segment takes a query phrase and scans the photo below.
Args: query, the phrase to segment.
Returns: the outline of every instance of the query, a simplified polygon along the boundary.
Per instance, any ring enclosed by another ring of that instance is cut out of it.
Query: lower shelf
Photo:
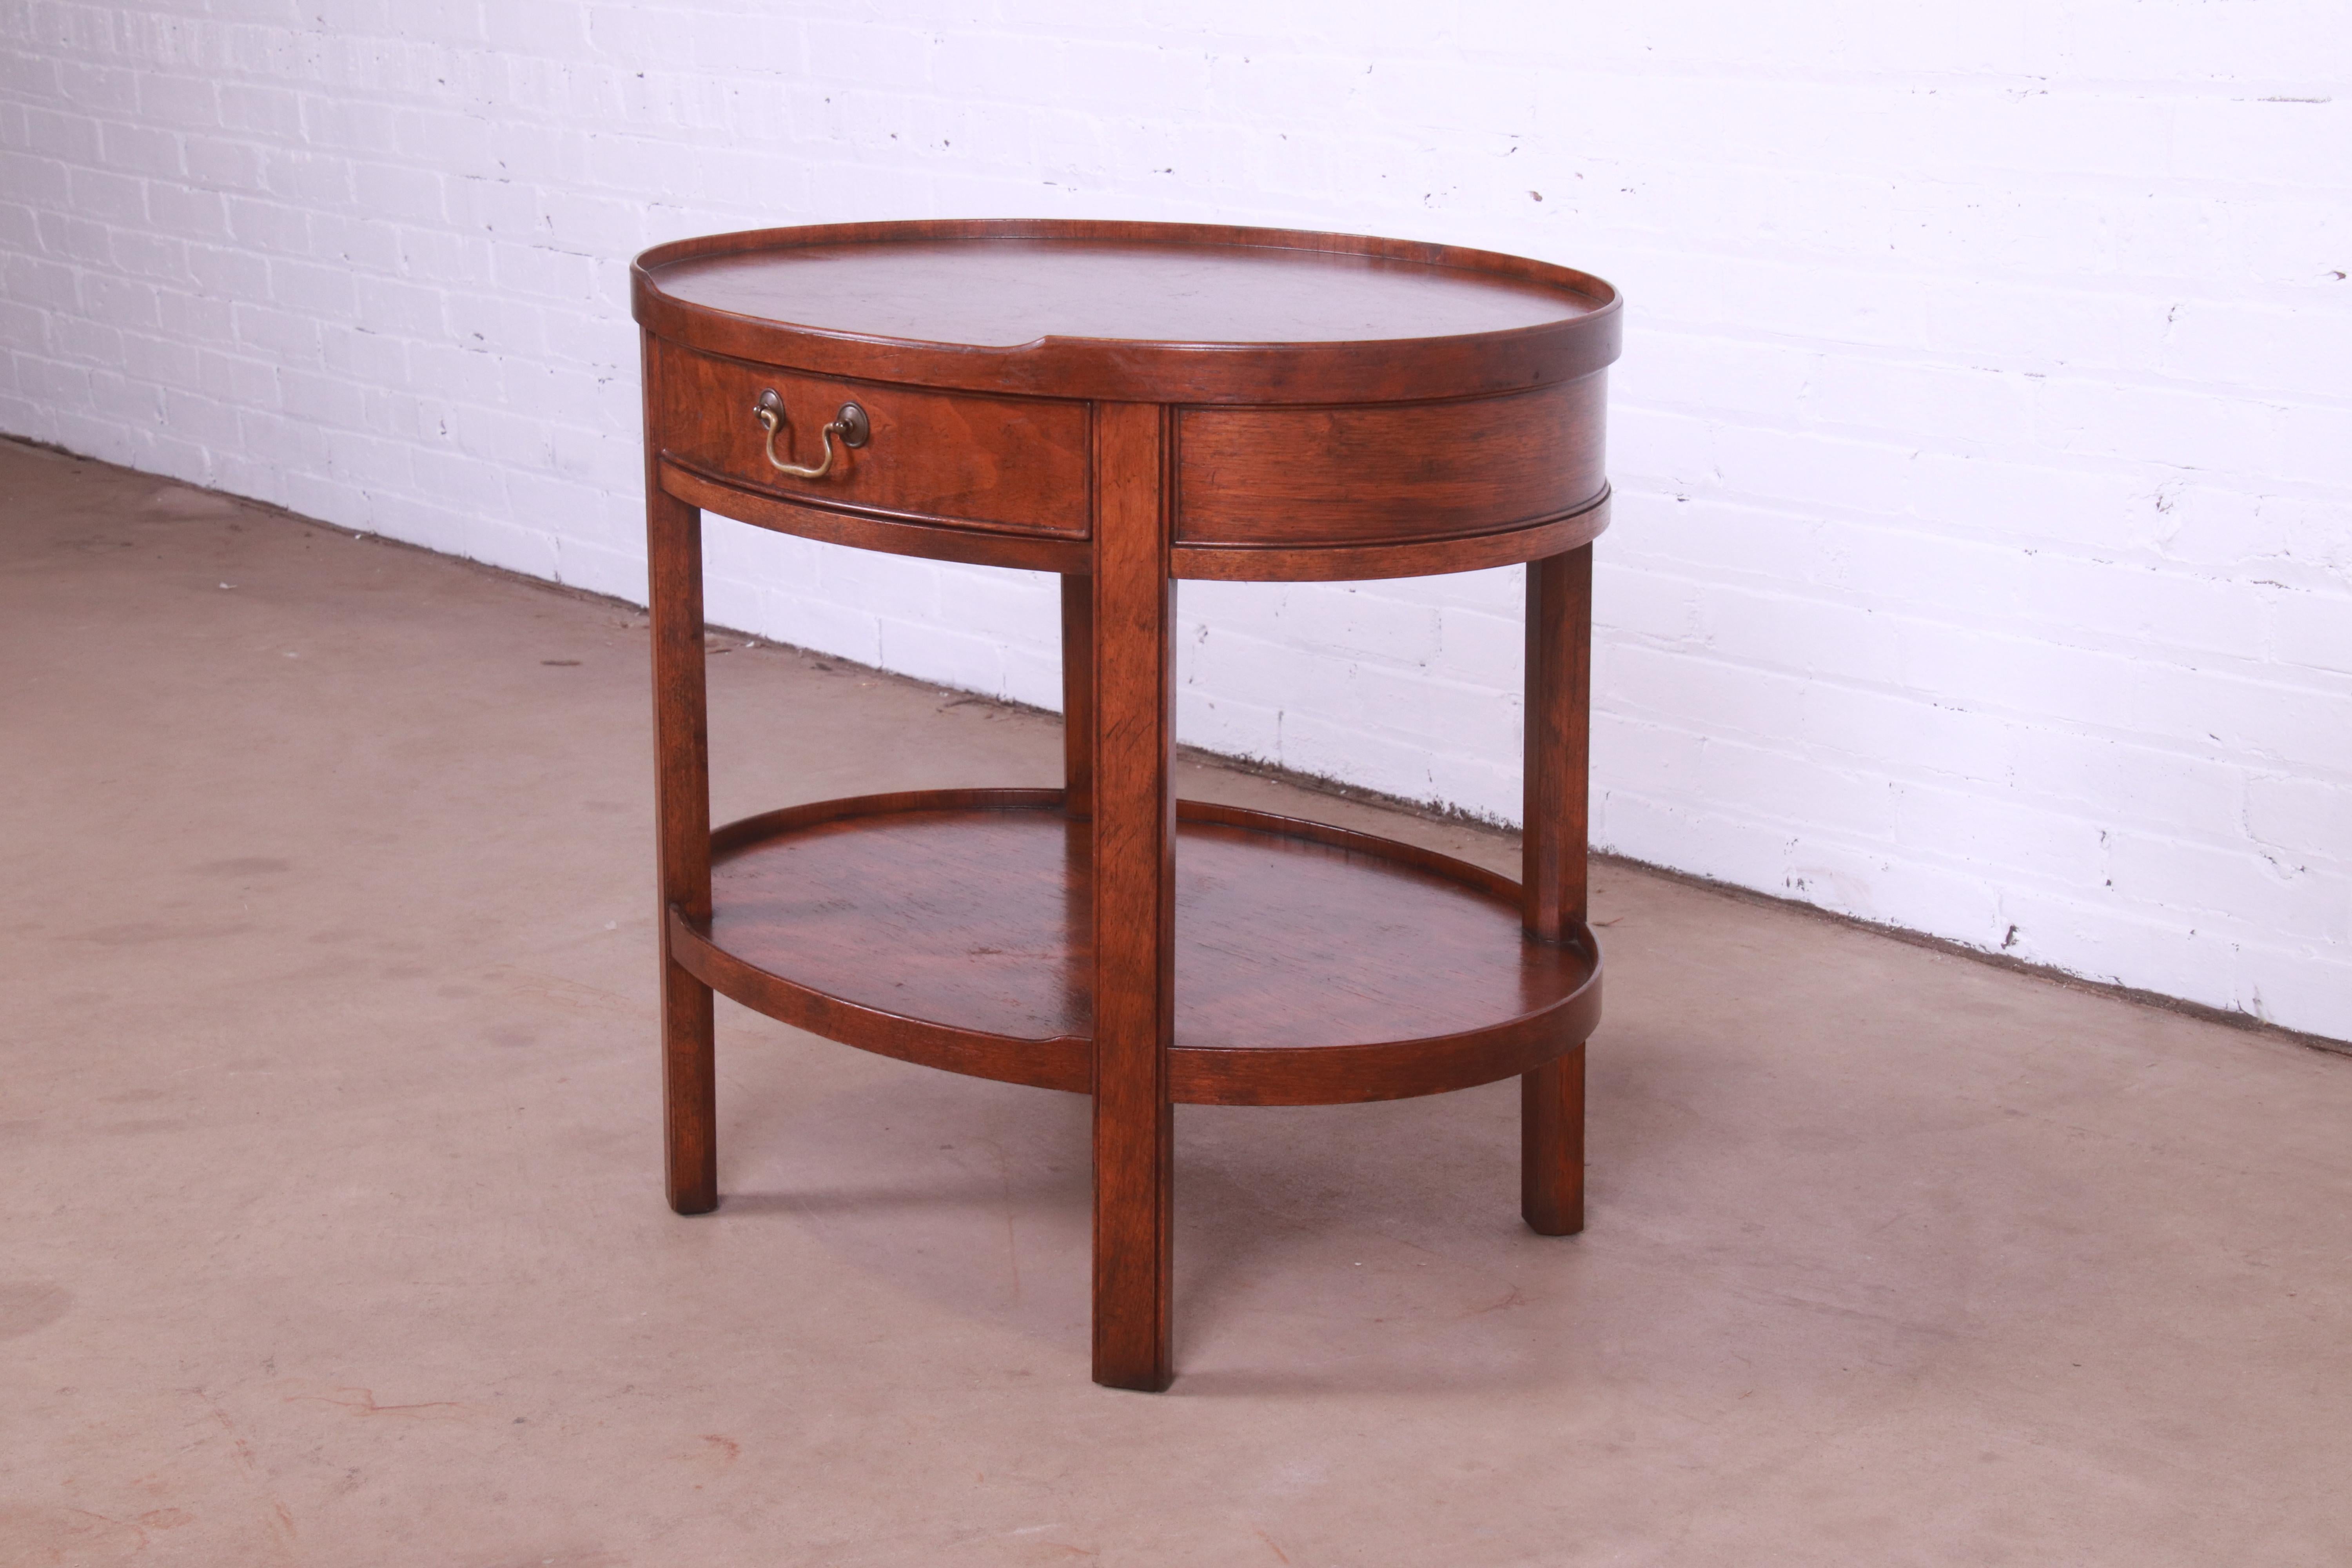
[[[1479,868],[1393,841],[1238,808],[1184,802],[1179,807],[1172,1098],[1183,1103],[1335,1104],[1439,1092],[1520,1074],[1589,1036],[1600,1015],[1599,952],[1589,930],[1577,927],[1572,946],[1532,942],[1521,931],[1517,884]],[[954,790],[822,802],[745,819],[713,834],[714,917],[706,931],[672,910],[668,940],[677,963],[715,989],[778,1019],[854,1046],[975,1076],[1084,1092],[1091,1080],[1090,824],[1066,816],[1060,790]]]

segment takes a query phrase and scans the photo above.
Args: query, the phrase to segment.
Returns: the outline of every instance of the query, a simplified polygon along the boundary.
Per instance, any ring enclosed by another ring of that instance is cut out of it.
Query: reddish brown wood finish
[[[666,929],[668,910],[707,922],[711,910],[710,854],[700,513],[662,491],[655,478],[656,440],[647,432],[647,542],[656,740],[658,895]],[[704,1214],[716,1206],[714,1014],[711,990],[684,967],[666,942],[661,981],[667,1195],[678,1214]],[[646,363],[648,410],[660,407],[658,370],[650,353]]]
[[[1097,538],[1093,582],[1092,805],[1094,1118],[1094,1376],[1104,1384],[1157,1392],[1171,1380],[1170,1335],[1172,1123],[1168,1067],[1174,1016],[1173,584],[1168,563],[1169,414],[1151,404],[1107,404],[1097,409]]]
[[[931,559],[1047,572],[1084,571],[1092,558],[1086,542],[1021,536],[962,528],[950,523],[890,519],[822,509],[715,480],[664,460],[658,467],[658,481],[665,493],[690,505],[772,531],[859,548]]]
[[[1347,546],[1176,545],[1171,552],[1171,574],[1180,580],[1286,581],[1370,580],[1477,570],[1533,561],[1589,543],[1607,528],[1610,504],[1605,491],[1598,502],[1556,519],[1487,534]],[[1091,570],[1091,552],[1086,542],[1020,536],[966,529],[950,523],[889,519],[819,509],[710,479],[667,461],[659,466],[659,484],[667,494],[688,504],[772,531],[870,550],[970,563],[1082,575]]]
[[[1536,1069],[1590,1031],[1599,1014],[1599,962],[1582,926],[1544,943],[1521,933],[1519,885],[1482,868],[1400,842],[1236,807],[1180,801],[1170,1098],[1179,1103],[1318,1104],[1402,1098],[1474,1086]],[[1092,829],[1063,810],[1063,791],[968,789],[853,798],[786,808],[728,825],[712,835],[715,919],[669,922],[678,962],[693,974],[759,1011],[864,1049],[972,1075],[1085,1093],[1090,1089],[1093,1000]]]
[[[1522,1076],[1522,1206],[1525,1222],[1540,1236],[1563,1236],[1580,1233],[1584,1226],[1583,1206],[1585,1045],[1580,1038],[1569,1051]]]
[[[1064,575],[1060,584],[1066,806],[1070,816],[1083,821],[1093,815],[1094,691],[1093,584],[1090,575]]]
[[[1596,502],[1604,486],[1598,416],[1604,389],[1599,374],[1507,396],[1434,403],[1319,407],[1193,407],[1179,415],[1176,538],[1180,544],[1296,547],[1433,541],[1524,527]]]
[[[1591,553],[1589,546],[1531,564],[1527,574],[1525,632],[1528,700],[1523,736],[1524,820],[1521,879],[1527,930],[1539,940],[1560,942],[1564,929],[1587,918],[1588,772]]]
[[[1597,434],[1601,377],[1506,398],[1343,410],[1273,407],[1189,409],[1179,414],[1180,518],[1170,566],[1172,576],[1238,580],[1359,580],[1472,570],[1538,559],[1591,542],[1608,521]],[[650,422],[666,432],[657,469],[661,488],[688,503],[775,531],[885,552],[1075,574],[1090,571],[1085,508],[1062,501],[1034,528],[1003,521],[1036,494],[1085,493],[1084,406],[1034,399],[979,399],[990,416],[959,422],[950,399],[902,388],[818,380],[668,350],[655,342],[648,356],[666,401]],[[786,478],[768,467],[751,406],[760,389],[795,388],[787,407],[826,413],[856,394],[874,419],[873,439],[821,480]],[[1348,432],[1339,462],[1324,447],[1333,429]],[[979,437],[958,441],[959,426],[978,426]],[[1006,410],[1051,410],[1018,418]]]
[[[645,252],[633,266],[633,311],[653,336],[707,353],[849,378],[979,391],[1163,404],[1364,403],[1486,395],[1579,378],[1610,364],[1619,354],[1620,301],[1608,283],[1572,269],[1497,253],[1394,239],[1226,226],[1052,220],[941,220],[751,231],[683,240]],[[1174,287],[1155,264],[1171,250],[1191,271]]]
[[[665,349],[665,457],[675,466],[725,485],[771,492],[805,506],[896,521],[948,524],[961,529],[1083,540],[1088,527],[1088,407],[1084,402],[993,396],[808,375],[784,369]],[[844,403],[858,403],[871,421],[867,446],[843,449],[822,479],[783,476],[766,459],[766,431],[752,416],[759,395],[772,389],[782,399],[787,423],[774,443],[785,462],[814,465],[821,453],[819,430]]]
[[[1588,546],[1530,564],[1527,577],[1523,867],[1523,919],[1528,936],[1543,943],[1589,940],[1587,876],[1591,548]],[[1522,1215],[1541,1235],[1572,1234],[1583,1228],[1583,1056],[1580,1043],[1573,1056],[1531,1072],[1523,1079]]]
[[[1582,1225],[1582,1043],[1599,1018],[1599,957],[1583,913],[1591,543],[1607,523],[1601,373],[1618,353],[1618,297],[1591,276],[1523,258],[1404,241],[1217,226],[994,221],[853,225],[708,237],[647,251],[633,270],[634,311],[644,327],[663,904],[665,1075],[672,1202],[687,1212],[715,1204],[709,988],[838,1040],[959,1071],[1094,1095],[1097,1380],[1143,1390],[1168,1384],[1172,1102],[1296,1104],[1391,1098],[1522,1076],[1524,1215],[1538,1231],[1561,1235]],[[1171,784],[1173,582],[1421,575],[1527,562],[1529,565],[1526,874],[1519,884],[1424,851],[1321,826],[1173,801]],[[709,833],[698,510],[856,548],[1061,574],[1067,741],[1061,791],[950,791],[794,806]],[[866,408],[874,436],[820,479],[782,476],[767,460],[750,402],[772,385],[785,398],[793,459],[817,457],[816,429],[843,401]]]
[[[1179,545],[1171,551],[1172,570],[1179,579],[1251,581],[1355,581],[1465,572],[1528,562],[1588,544],[1607,528],[1611,505],[1605,488],[1597,501],[1558,518],[1492,533],[1349,546]]]

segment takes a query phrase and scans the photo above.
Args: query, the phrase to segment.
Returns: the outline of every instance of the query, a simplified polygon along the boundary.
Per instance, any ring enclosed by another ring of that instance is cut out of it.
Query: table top
[[[996,390],[1159,401],[1373,401],[1454,396],[1529,388],[1591,373],[1616,357],[1619,298],[1608,283],[1570,268],[1486,251],[1360,237],[1195,225],[983,220],[839,226],[746,232],[679,242],[641,255],[635,274],[636,316],[653,333],[712,352],[840,374]]]

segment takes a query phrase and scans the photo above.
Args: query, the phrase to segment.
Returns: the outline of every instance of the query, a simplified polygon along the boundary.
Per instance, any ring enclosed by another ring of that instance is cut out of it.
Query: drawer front
[[[1602,489],[1603,379],[1599,374],[1525,393],[1468,401],[1327,407],[1193,406],[1178,415],[1176,539],[1180,544],[1305,547],[1431,540],[1491,531],[1560,515],[1593,500]]]
[[[1088,535],[1089,415],[1086,403],[946,392],[818,376],[694,353],[661,343],[655,366],[659,447],[668,457],[709,477],[809,504],[1043,536],[1083,539]],[[766,456],[767,432],[754,416],[755,404],[770,389],[780,395],[785,420],[773,443],[778,458],[814,467],[824,456],[819,431],[845,402],[860,405],[870,421],[870,439],[860,448],[837,448],[832,468],[820,479],[794,478],[776,471]]]

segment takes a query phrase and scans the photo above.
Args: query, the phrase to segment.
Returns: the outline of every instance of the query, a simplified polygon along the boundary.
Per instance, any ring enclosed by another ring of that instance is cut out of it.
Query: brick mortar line
[[[1860,837],[1793,818],[1781,817],[1767,812],[1718,811],[1715,819],[1735,824],[1752,823],[1781,830],[1811,833],[1817,844],[1829,848],[1879,852],[1907,849],[1913,863],[1927,869],[1973,874],[1980,871],[1980,864],[1963,860],[1932,847],[1906,846],[1885,839]],[[2226,940],[2292,959],[2297,952],[2292,942],[2327,940],[2279,936],[2264,928],[2231,925],[2217,928],[2210,921],[2235,922],[2229,911],[2207,910],[2188,912],[2200,917],[2197,931],[2221,935]],[[1970,955],[2010,963],[2095,985],[2109,984],[2074,974],[2056,966],[2037,966],[1997,952],[1861,917],[1843,915],[1801,900],[1784,900],[1809,910],[1879,930],[1906,933],[1906,939],[1949,945]],[[2082,897],[2086,886],[2018,875],[2008,884],[2011,888],[2083,910],[2096,910],[2100,907]],[[1747,895],[1776,900],[1780,897],[1628,857],[1614,857],[1632,864]],[[2234,850],[2234,844],[2148,833],[2146,839],[2189,848]],[[1612,792],[1612,797],[1653,805],[1673,805],[1671,799],[1629,790]],[[2246,1017],[2224,1009],[2211,1009],[2215,1016]],[[2255,853],[2265,860],[2276,858],[2257,847]],[[2336,1047],[2352,1051],[2352,1041]],[[2204,1005],[2178,1001],[2180,1006]],[[2077,818],[2089,824],[2095,819]]]
[[[1176,44],[1216,58],[1221,51],[1202,45],[1226,37],[1237,39],[1223,52],[1238,58],[1244,45],[1254,47],[1254,58],[1284,58],[1267,46],[1294,46],[1303,55],[1377,60],[1409,58],[1403,47],[1333,51],[1312,27],[1265,27],[1242,33],[1152,22],[1075,37],[1054,24],[1015,21],[980,25],[908,19],[883,24],[894,35],[939,42],[1016,37],[1144,52]],[[485,35],[370,27],[345,33],[270,20],[190,15],[159,0],[145,0],[120,7],[159,25],[158,30],[179,37],[235,32],[284,38],[335,37],[465,52],[504,48]],[[2003,90],[2018,87],[2053,88],[2088,82],[2178,87],[2177,77],[2074,76],[1988,65],[1938,68],[1930,73],[1942,81],[1997,83]],[[1829,68],[1811,60],[1783,68],[1788,79],[1816,85],[1882,79],[1886,71]],[[1632,72],[1644,79],[1673,79],[1708,83],[1752,79],[1753,69],[1733,72],[1726,70],[1651,68]],[[867,30],[857,20],[822,16],[794,19],[802,33],[810,26],[844,31]],[[679,6],[698,16],[740,20],[740,8],[704,2]],[[2269,79],[2213,81],[2210,90],[2243,93],[2253,90]],[[1472,57],[1515,63],[1524,57],[1505,47],[1470,48]],[[589,60],[608,58],[594,52],[531,57]],[[2309,85],[2316,79],[2279,77],[2273,84]],[[586,19],[591,8],[576,4],[566,8]],[[583,39],[566,41],[593,51],[598,47]],[[1553,72],[1571,76],[1598,74],[1597,70]],[[111,43],[89,47],[112,53]],[[82,6],[52,7],[79,12]]]
[[[2140,650],[2111,647],[2090,647],[2013,635],[2004,639],[2061,653],[2083,655],[2200,674],[2210,673],[2252,688],[2341,700],[2346,676],[2339,671],[2191,647],[2176,657],[2158,657]],[[1626,644],[1651,652],[1859,694],[1904,690],[1897,683],[1768,663],[1759,657],[1743,658],[1725,653],[1712,641],[1662,641],[1653,634],[1628,632]],[[2003,623],[1974,625],[1920,616],[1890,616],[1888,626],[1914,625],[1978,637],[2000,630]],[[1972,699],[1960,710],[1997,718],[2053,717],[2045,710],[2017,709],[1990,700]],[[2065,720],[2101,738],[2138,737],[2134,742],[2156,750],[2167,750],[2144,730],[2121,732],[2091,721]],[[2315,671],[2312,678],[2261,679],[2241,668],[2222,666]],[[2181,645],[2149,643],[2150,647],[2178,651]],[[1773,596],[1815,604],[1791,594]],[[1612,623],[1598,622],[1614,631]]]
[[[2199,760],[2212,760],[2196,742],[2142,730],[2129,731],[2063,714],[2020,708],[1984,699],[1932,700],[1935,707],[1997,721],[2040,729],[2064,726],[2086,740],[2125,744],[2160,754]],[[1874,684],[1841,675],[1804,673],[1734,658],[1706,647],[1660,646],[1652,641],[1628,639],[1640,651],[1864,696],[1906,692],[1895,683]],[[2326,763],[2249,754],[2236,761],[2250,772],[2275,769],[2335,777],[2352,777],[2352,773]],[[1706,739],[1723,732],[1689,728],[1696,720],[1686,715],[1665,717],[1669,710],[1634,705],[1612,710],[1664,728]],[[2231,672],[2221,672],[2226,679],[2265,690],[2341,700],[2343,692],[2309,686],[2249,679]],[[2124,653],[2045,643],[2045,647],[2147,665],[2159,662]]]

